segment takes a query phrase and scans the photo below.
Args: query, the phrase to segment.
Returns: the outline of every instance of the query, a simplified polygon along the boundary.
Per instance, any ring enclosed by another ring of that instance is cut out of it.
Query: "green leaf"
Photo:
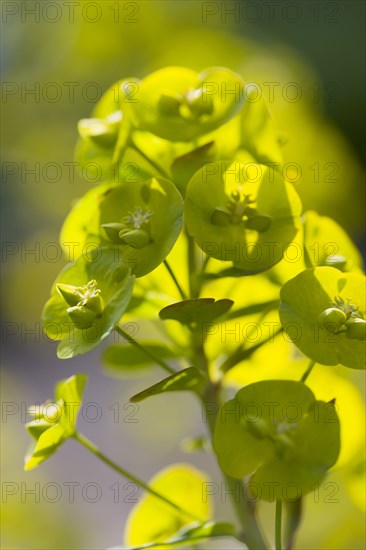
[[[120,319],[126,309],[132,293],[134,278],[130,276],[130,270],[120,258],[119,251],[116,247],[106,247],[101,249],[94,248],[90,254],[81,256],[75,263],[67,265],[58,276],[51,290],[51,297],[46,304],[42,313],[43,328],[47,335],[52,339],[61,341],[58,347],[58,355],[59,359],[65,359],[86,353],[95,347],[108,336]],[[57,283],[83,287],[95,279],[103,305],[102,315],[97,316],[89,327],[81,329],[76,327],[68,315],[68,305],[62,295],[57,289]]]
[[[333,267],[315,267],[301,273],[283,285],[280,295],[281,299],[279,311],[281,322],[285,330],[298,348],[311,359],[325,365],[334,365],[341,364],[348,367],[358,369],[364,369],[366,364],[365,357],[365,341],[348,337],[348,329],[347,324],[340,327],[325,327],[321,321],[323,313],[328,309],[334,307],[333,303],[337,297],[341,297],[346,305],[349,300],[356,308],[361,319],[365,319],[366,309],[365,284],[365,277],[358,273],[343,273]]]
[[[253,492],[259,498],[266,500],[292,500],[300,497],[314,489],[315,485],[323,479],[327,471],[336,461],[340,450],[339,421],[333,404],[316,401],[310,389],[302,383],[288,380],[267,380],[248,385],[241,389],[234,398],[222,406],[219,412],[214,433],[214,446],[222,468],[229,475],[238,479],[253,472],[251,480]]]
[[[147,356],[143,351],[138,348],[123,344],[117,344],[111,346],[104,351],[103,356],[103,360],[107,367],[107,371],[111,372],[112,371],[116,374],[136,374],[154,364],[154,361]],[[145,348],[154,355],[158,356],[162,359],[171,359],[177,356],[175,353],[164,345],[156,342],[144,342],[144,348]]]
[[[266,270],[281,260],[286,249],[293,239],[300,225],[301,203],[297,193],[291,185],[284,181],[282,175],[259,164],[236,161],[220,161],[204,167],[193,176],[188,185],[185,203],[185,218],[189,234],[194,238],[198,245],[206,254],[224,262],[233,262],[235,268],[242,271],[243,275],[251,274]],[[271,220],[265,227],[260,224],[254,230],[252,221],[258,214]],[[227,213],[228,223],[222,224],[218,219],[218,212]],[[246,224],[250,221],[250,227]]]
[[[211,521],[209,522],[187,527],[182,529],[173,537],[166,542],[154,543],[149,543],[134,547],[132,550],[141,550],[147,548],[173,548],[181,546],[186,546],[188,543],[195,544],[214,538],[223,537],[236,537],[235,529],[233,525],[228,523]],[[114,547],[109,550],[123,550],[122,547]]]
[[[133,275],[140,277],[155,269],[165,258],[169,253],[174,245],[181,231],[183,222],[183,202],[181,196],[174,185],[169,181],[163,178],[152,178],[144,181],[126,182],[116,185],[103,185],[89,192],[78,202],[65,221],[61,235],[61,243],[66,250],[69,242],[77,242],[78,246],[74,248],[73,253],[77,257],[90,247],[101,246],[106,246],[111,243],[119,246],[120,256],[130,267]],[[145,237],[141,238],[134,238],[131,232],[139,229]],[[118,231],[118,226],[126,228]]]
[[[178,391],[187,391],[196,390],[205,383],[205,379],[202,373],[194,367],[190,367],[180,371],[171,375],[143,391],[142,391],[130,398],[130,402],[139,402],[151,396],[167,392]]]
[[[156,542],[166,542],[184,527],[188,526],[192,523],[192,519],[149,494],[145,494],[131,512],[127,521],[125,536],[125,545],[130,546],[140,546],[147,543]],[[202,499],[203,484],[209,483],[206,475],[190,465],[182,464],[176,464],[168,467],[159,472],[148,484],[161,494],[167,497],[182,508],[186,509],[204,523],[210,519],[212,512],[212,497]]]
[[[190,324],[195,323],[210,322],[226,313],[234,304],[233,300],[225,299],[216,300],[213,298],[200,298],[198,299],[194,299],[186,300],[172,304],[162,309],[159,313],[160,318],[163,320],[175,320],[183,324]]]
[[[244,276],[249,276],[257,274],[262,272],[263,270],[262,268],[258,269],[253,268],[253,271],[243,271],[242,269],[234,267],[229,267],[231,268],[226,268],[215,273],[209,272],[203,274],[203,279],[208,281],[213,280],[220,279],[228,277],[229,278],[241,278]]]
[[[249,306],[245,306],[236,310],[232,311],[228,314],[227,319],[233,319],[246,316],[264,312],[268,312],[272,310],[277,308],[279,304],[279,300],[273,300],[269,301],[255,304]]]

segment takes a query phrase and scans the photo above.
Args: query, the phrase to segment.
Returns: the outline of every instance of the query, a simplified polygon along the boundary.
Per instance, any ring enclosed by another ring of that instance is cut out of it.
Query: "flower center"
[[[253,216],[253,215],[257,213],[257,209],[251,205],[255,204],[255,199],[251,197],[251,195],[242,194],[238,191],[232,192],[229,200],[226,205],[226,206],[230,213],[232,223],[240,223],[243,219],[246,220]]]
[[[358,307],[353,303],[351,298],[347,298],[346,302],[339,296],[335,296],[335,300],[330,303],[331,306],[322,312],[319,317],[319,324],[328,331],[334,334],[347,333],[346,335],[350,338],[362,340],[366,340],[366,323]]]
[[[97,288],[97,283],[95,278],[87,283],[87,285],[77,288],[76,293],[80,295],[80,300],[76,306],[83,306],[88,307],[88,304],[96,300],[100,300],[100,296],[101,290]]]
[[[352,303],[352,299],[348,297],[346,302],[339,296],[335,296],[335,300],[331,302],[331,306],[341,311],[346,315],[347,319],[357,318],[361,318],[361,314],[360,314],[358,306]]]
[[[96,280],[93,279],[85,285],[80,287],[64,284],[59,284],[56,286],[66,302],[70,307],[67,308],[67,313],[70,319],[78,329],[83,329],[88,328],[93,325],[94,320],[103,316],[103,304],[101,296],[101,291],[98,287]]]
[[[211,115],[213,111],[214,107],[212,96],[208,92],[201,87],[196,89],[189,89],[185,94],[173,93],[167,90],[161,94],[158,104],[160,111],[166,116],[180,117],[187,120],[194,121],[198,119],[203,115]]]
[[[150,229],[150,217],[154,214],[153,210],[144,208],[137,206],[125,216],[123,217],[121,222],[104,224],[102,226],[109,240],[116,244],[126,244],[139,249],[144,247],[151,242]]]
[[[155,213],[149,209],[145,209],[141,207],[135,207],[134,210],[129,212],[128,215],[123,218],[122,223],[131,228],[132,229],[141,229],[142,226],[150,221],[149,218]]]
[[[232,224],[243,224],[246,229],[255,230],[259,232],[264,232],[269,228],[272,222],[272,218],[265,214],[259,213],[255,205],[256,201],[251,195],[244,194],[239,191],[233,191],[231,194],[229,199],[224,207],[219,207],[215,208],[211,216],[211,221],[214,225],[225,226]]]

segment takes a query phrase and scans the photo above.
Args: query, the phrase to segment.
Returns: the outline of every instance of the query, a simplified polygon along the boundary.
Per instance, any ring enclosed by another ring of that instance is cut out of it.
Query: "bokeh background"
[[[81,430],[119,462],[146,480],[167,463],[188,460],[217,476],[214,461],[202,455],[186,456],[180,448],[180,439],[189,433],[201,433],[199,408],[192,398],[180,395],[148,401],[136,411],[127,407],[129,396],[157,379],[156,371],[143,378],[117,381],[104,375],[100,365],[100,349],[80,359],[61,362],[55,356],[55,345],[47,341],[40,330],[40,313],[52,282],[65,262],[57,245],[60,226],[73,201],[86,192],[88,185],[79,178],[72,163],[77,120],[88,116],[101,93],[121,77],[142,76],[165,65],[185,65],[198,70],[211,65],[226,65],[259,85],[280,130],[289,140],[284,148],[285,160],[301,167],[301,176],[295,184],[306,208],[311,208],[340,222],[362,249],[364,242],[365,61],[364,32],[365,4],[358,0],[274,2],[205,2],[193,0],[121,2],[117,1],[41,2],[2,1],[2,253],[3,268],[2,289],[2,389],[3,393],[2,444],[3,520],[2,548],[13,549],[97,549],[120,544],[126,517],[132,505],[123,481],[71,441],[58,454],[35,471],[23,474],[23,457],[29,441],[24,426],[26,406],[50,398],[55,382],[76,372],[86,372],[90,377],[85,401],[98,403],[81,420]],[[342,487],[336,504],[324,500],[308,503],[307,516],[300,534],[298,548],[364,548],[364,527],[358,501]],[[351,380],[363,392],[363,377],[355,375]],[[227,513],[222,502],[217,503],[218,513]],[[118,499],[115,492],[116,482],[120,485]],[[221,547],[235,548],[234,542]]]

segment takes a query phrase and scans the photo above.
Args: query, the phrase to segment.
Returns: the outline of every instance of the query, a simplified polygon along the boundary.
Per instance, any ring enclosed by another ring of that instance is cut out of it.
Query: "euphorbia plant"
[[[169,374],[130,398],[139,402],[170,391],[192,391],[206,412],[208,434],[192,442],[190,447],[215,453],[228,489],[242,498],[232,498],[238,521],[234,524],[215,518],[211,500],[203,497],[207,475],[187,464],[172,465],[145,482],[112,461],[76,429],[76,412],[80,407],[86,375],[76,375],[56,386],[54,402],[32,410],[35,419],[26,427],[37,442],[26,459],[26,469],[33,468],[57,450],[67,438],[74,438],[115,470],[143,488],[146,493],[132,511],[126,526],[125,544],[131,547],[191,547],[214,537],[234,537],[251,550],[269,548],[255,515],[261,500],[276,502],[275,547],[291,548],[301,516],[301,500],[321,482],[338,459],[341,443],[336,393],[327,403],[305,384],[315,363],[365,369],[365,280],[358,251],[337,223],[314,212],[303,213],[298,193],[283,177],[280,141],[264,101],[253,97],[241,77],[226,68],[211,68],[197,74],[189,69],[169,66],[142,79],[128,78],[117,82],[98,102],[90,119],[80,120],[76,158],[82,167],[98,162],[102,181],[77,202],[66,219],[60,237],[66,252],[74,242],[72,262],[58,275],[43,313],[44,330],[50,338],[61,341],[56,352],[61,360],[84,354],[100,344],[114,330],[126,339],[105,349],[103,360],[121,373],[157,364]],[[273,341],[286,336],[311,361],[297,382],[290,374],[293,360],[288,356],[288,378],[257,381],[243,386],[229,400],[228,393],[235,367],[245,373],[251,360],[260,351],[270,365]],[[161,326],[161,341],[138,342],[123,329],[122,320],[147,318]],[[222,324],[233,321],[243,327],[247,320],[260,336],[254,340],[248,332],[235,346],[216,336]],[[287,527],[282,533],[282,503],[286,508]],[[292,247],[299,253],[295,262],[287,254]],[[336,234],[338,250],[327,251]],[[272,326],[270,336],[262,329]]]

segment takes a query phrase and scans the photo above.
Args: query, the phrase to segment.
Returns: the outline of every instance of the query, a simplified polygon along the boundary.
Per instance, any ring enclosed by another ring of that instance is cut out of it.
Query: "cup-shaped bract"
[[[319,215],[314,211],[306,211],[303,217],[304,223],[304,245],[306,253],[305,258],[308,267],[323,266],[334,267],[342,271],[357,271],[362,272],[362,256],[355,245],[342,227],[337,224],[334,220],[328,217]]]
[[[340,448],[339,423],[334,404],[316,400],[311,390],[301,382],[286,380],[266,380],[248,385],[241,389],[234,398],[223,405],[218,413],[214,435],[214,447],[218,455],[220,464],[225,473],[235,478],[240,478],[253,473],[249,485],[256,497],[267,501],[280,500],[295,500],[310,492],[324,477],[328,469],[336,462]]]
[[[104,245],[113,244],[119,247],[121,256],[130,267],[133,275],[140,277],[154,270],[168,255],[182,230],[183,218],[183,201],[175,186],[169,181],[163,178],[152,178],[142,182],[128,182],[118,185],[103,185],[88,192],[75,206],[65,221],[61,234],[61,242],[66,249],[71,241],[77,244],[72,252],[78,256],[89,247],[93,245]]]
[[[86,353],[97,346],[104,339],[108,336],[120,319],[128,305],[132,294],[134,278],[130,273],[130,268],[122,261],[118,247],[111,246],[103,248],[95,248],[90,252],[81,256],[75,263],[68,264],[58,276],[51,290],[51,297],[46,303],[42,313],[43,328],[48,337],[54,340],[61,340],[56,353],[60,359],[65,359]],[[71,305],[73,301],[73,294],[78,301],[75,305]]]
[[[125,542],[128,547],[142,547],[150,542],[165,543],[182,528],[191,524],[193,519],[182,512],[173,508],[150,494],[144,494],[132,510],[127,521],[125,535]],[[158,472],[149,482],[149,486],[156,491],[196,517],[198,521],[207,521],[212,515],[212,499],[209,495],[206,499],[202,498],[204,487],[210,482],[205,474],[188,464],[173,464]]]
[[[202,135],[214,130],[229,120],[239,112],[244,100],[244,83],[241,76],[226,68],[220,67],[209,68],[199,73],[185,67],[166,67],[148,75],[142,80],[136,97],[137,101],[131,108],[130,112],[133,123],[137,128],[148,131],[162,138],[172,141],[191,141]]]
[[[185,217],[189,234],[194,238],[200,248],[208,255],[222,261],[230,261],[245,274],[257,273],[266,270],[281,260],[286,249],[295,235],[300,224],[301,202],[296,192],[290,184],[284,181],[280,174],[262,165],[254,163],[243,163],[239,161],[220,161],[205,166],[196,172],[188,184],[185,205]]]
[[[281,299],[279,311],[281,322],[285,330],[297,347],[306,355],[314,361],[326,365],[335,365],[339,364],[356,369],[364,369],[366,365],[366,327],[365,314],[366,310],[365,293],[365,276],[356,272],[344,273],[333,267],[316,267],[304,271],[283,285],[280,295]]]
[[[35,440],[35,442],[25,459],[25,469],[29,470],[36,467],[54,453],[62,444],[66,439],[74,435],[76,427],[77,416],[81,406],[83,394],[87,379],[85,375],[78,374],[70,377],[69,379],[60,381],[55,388],[54,402],[48,401],[42,405],[37,404],[27,410],[34,419],[25,426]]]
[[[90,118],[81,119],[78,123],[79,138],[75,151],[75,158],[80,175],[90,183],[96,183],[112,178],[116,181],[123,181],[133,178],[143,179],[150,176],[149,167],[136,166],[136,159],[129,148],[132,129],[132,124],[129,114],[132,105],[137,101],[135,97],[139,88],[139,80],[131,77],[118,81],[105,92],[94,108]]]

